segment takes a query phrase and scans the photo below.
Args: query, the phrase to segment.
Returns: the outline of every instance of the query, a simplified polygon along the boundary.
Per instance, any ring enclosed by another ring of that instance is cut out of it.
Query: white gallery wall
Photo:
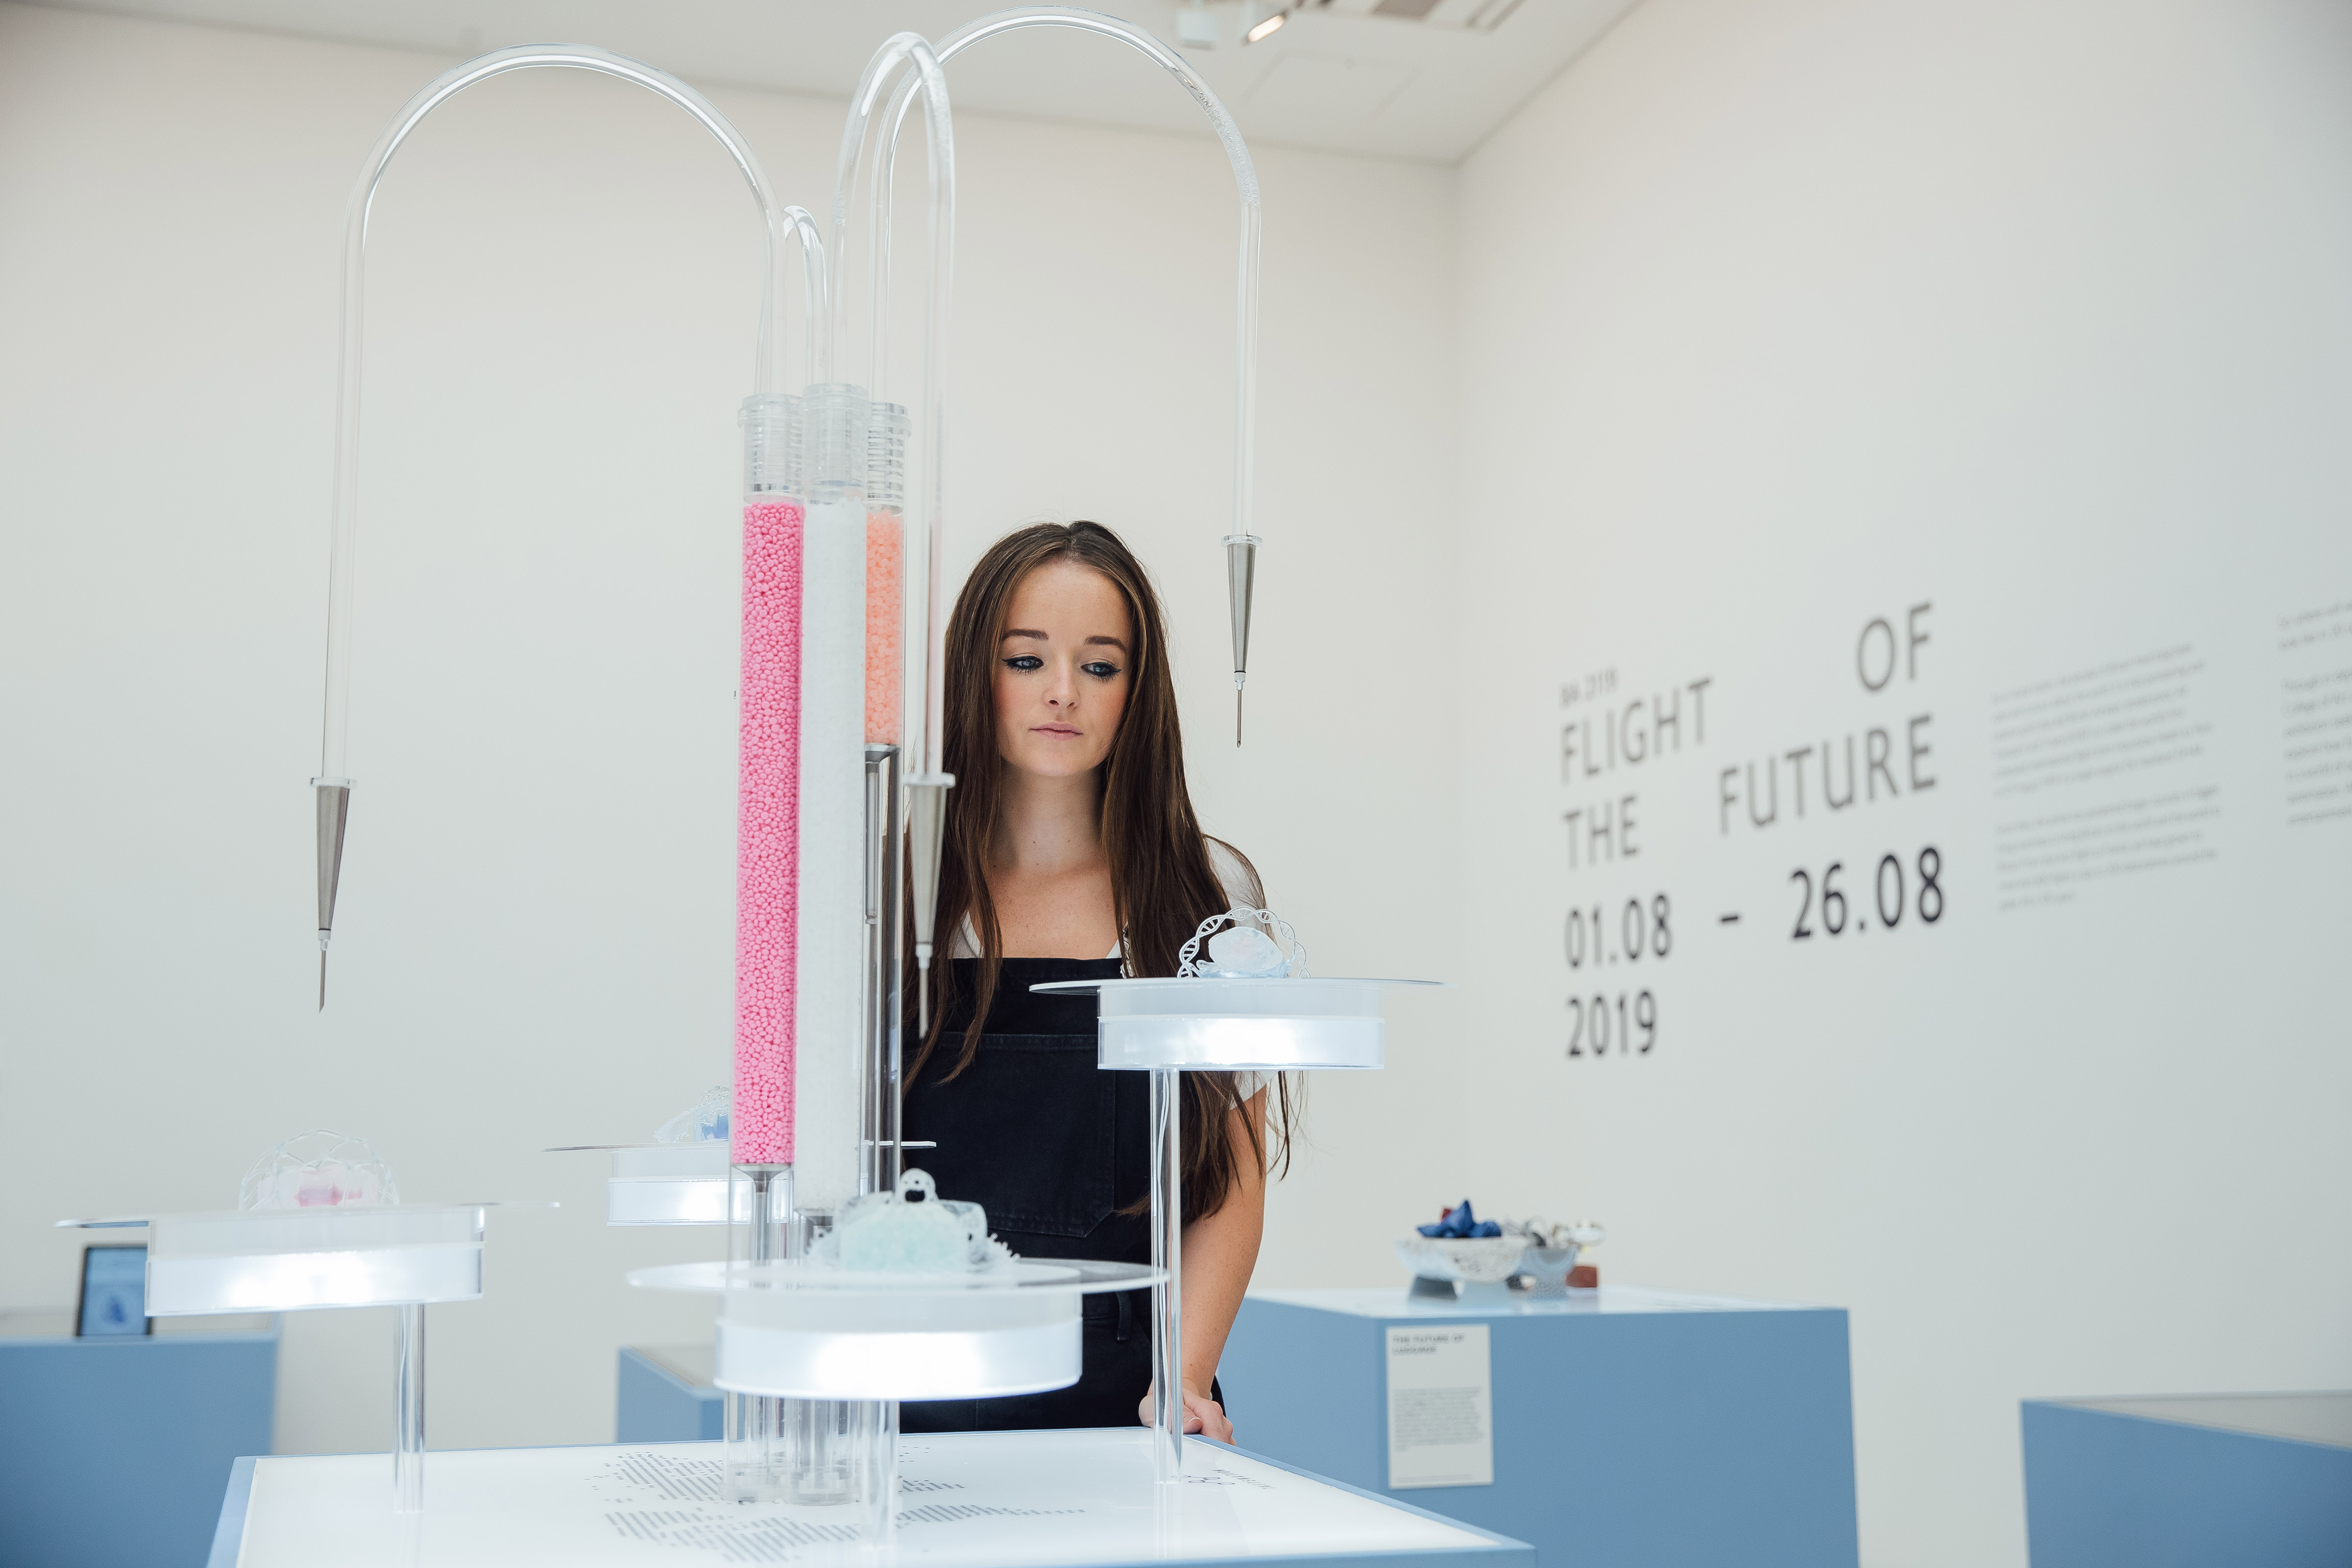
[[[1864,1562],[2022,1563],[2020,1397],[2352,1385],[2343,961],[2352,823],[2329,796],[2352,662],[2352,16],[2324,4],[1649,0],[1455,170],[1259,148],[1267,217],[1258,501],[1262,552],[1247,749],[1232,751],[1222,576],[1230,409],[1232,184],[1213,142],[963,115],[948,550],[954,568],[1032,516],[1097,516],[1128,533],[1167,590],[1203,820],[1249,850],[1325,968],[1458,981],[1397,1009],[1386,1073],[1316,1080],[1302,1158],[1272,1198],[1261,1283],[1391,1283],[1389,1237],[1447,1201],[1603,1219],[1610,1279],[1850,1307]],[[374,1137],[415,1198],[560,1198],[561,1211],[494,1215],[487,1299],[433,1315],[433,1440],[442,1447],[608,1440],[614,1346],[701,1338],[708,1311],[621,1286],[626,1268],[709,1254],[708,1237],[602,1226],[602,1165],[541,1148],[640,1137],[726,1072],[730,1030],[737,447],[760,261],[749,200],[716,146],[649,95],[565,72],[503,79],[439,110],[384,182],[373,247],[351,836],[329,1010],[314,1014],[311,839],[342,205],[361,158],[439,58],[0,5],[0,1308],[69,1302],[79,1242],[54,1217],[223,1203],[263,1148],[313,1124]],[[289,1318],[278,1438],[286,1452],[380,1447],[390,1427],[388,1315]],[[715,89],[790,201],[826,201],[841,104]]]
[[[686,117],[643,91],[575,72],[530,72],[481,87],[436,112],[395,161],[374,209],[351,772],[357,780],[327,1012],[316,1014],[312,847],[342,210],[361,162],[401,103],[450,62],[418,55],[0,5],[0,1307],[70,1304],[81,1235],[47,1228],[61,1216],[232,1205],[243,1169],[278,1139],[316,1125],[372,1136],[413,1198],[559,1198],[560,1212],[493,1215],[486,1300],[431,1314],[435,1446],[610,1441],[616,1345],[708,1341],[708,1308],[625,1288],[625,1268],[724,1251],[713,1233],[604,1228],[602,1160],[546,1146],[640,1139],[727,1074],[730,1055],[740,447],[761,258],[752,205],[725,156]],[[1387,971],[1451,967],[1355,888],[1361,845],[1425,826],[1381,853],[1401,907],[1440,908],[1450,886],[1448,747],[1393,715],[1442,710],[1442,671],[1399,657],[1388,630],[1424,600],[1451,439],[1451,176],[1425,167],[1269,150],[1259,488],[1263,552],[1247,752],[1234,754],[1222,535],[1229,527],[1235,195],[1216,142],[961,116],[958,121],[961,227],[948,551],[955,573],[1003,530],[1045,514],[1118,526],[1157,574],[1171,609],[1196,797],[1208,827],[1242,844],[1318,945]],[[389,1313],[288,1317],[278,1442],[293,1452],[382,1447],[391,1426]],[[719,90],[785,199],[824,208],[844,106]],[[1314,1213],[1338,1172],[1327,1161],[1279,1194],[1264,1278],[1383,1277],[1381,1215],[1368,1207],[1351,1252]],[[1322,1097],[1324,1139],[1380,1163],[1378,1142],[1348,1131],[1362,1097]],[[1180,90],[1150,66],[1104,47],[1141,91]]]
[[[2352,1211],[2352,1062],[2345,1021],[2352,834],[2352,12],[2333,5],[2209,0],[1739,5],[1650,0],[1467,162],[1462,185],[1462,620],[1429,650],[1458,673],[1467,908],[1487,932],[1461,972],[1481,1074],[1512,1090],[1472,1156],[1477,1191],[1558,1186],[1612,1224],[1606,1268],[1645,1282],[1849,1307],[1865,1563],[1977,1565],[2024,1561],[2017,1401],[2027,1396],[2352,1386],[2352,1264],[2337,1241]]]

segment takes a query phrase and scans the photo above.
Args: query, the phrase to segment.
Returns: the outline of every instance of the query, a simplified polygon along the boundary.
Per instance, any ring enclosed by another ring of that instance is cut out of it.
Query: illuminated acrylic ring
[[[729,1220],[730,1145],[724,1139],[665,1144],[564,1146],[546,1152],[602,1152],[613,1154],[608,1187],[607,1226],[618,1226],[728,1224]],[[738,1220],[749,1220],[747,1188],[739,1199]]]
[[[480,1299],[486,1209],[492,1206],[547,1206],[478,1203],[194,1213],[59,1222],[61,1227],[147,1229],[146,1313],[160,1317],[436,1304]]]
[[[1398,986],[1440,986],[1441,982],[1355,978],[1265,978],[1155,977],[1060,982],[1032,985],[1033,992],[1099,996],[1098,1067],[1110,1069],[1243,1070],[1281,1071],[1380,1068],[1383,1064],[1382,989]]]
[[[751,1264],[696,1263],[644,1268],[627,1275],[632,1286],[721,1295],[712,1382],[725,1391],[755,1395],[814,1399],[900,1400],[1003,1397],[1069,1386],[1082,1373],[1080,1300],[1084,1294],[1149,1288],[1166,1276],[1141,1265],[1069,1260],[1014,1261],[975,1273],[924,1275],[847,1271],[821,1260]]]

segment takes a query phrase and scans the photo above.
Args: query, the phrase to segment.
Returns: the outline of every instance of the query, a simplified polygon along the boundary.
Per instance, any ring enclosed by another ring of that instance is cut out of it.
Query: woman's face
[[[1011,595],[1005,628],[999,640],[993,687],[998,748],[1003,760],[1019,771],[1051,777],[1083,775],[1099,766],[1108,754],[1131,688],[1133,633],[1123,595],[1109,579],[1090,568],[1064,559],[1033,569]]]

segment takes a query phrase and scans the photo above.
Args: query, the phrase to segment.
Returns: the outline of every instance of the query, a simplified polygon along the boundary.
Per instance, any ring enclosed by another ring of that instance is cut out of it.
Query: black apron
[[[1150,1264],[1149,1215],[1118,1213],[1147,1199],[1149,1187],[1149,1074],[1098,1068],[1097,1005],[1094,997],[1034,994],[1035,983],[1117,978],[1119,960],[1005,959],[974,1062],[950,1081],[977,989],[977,959],[952,960],[957,1001],[944,1019],[938,1048],[906,1094],[902,1136],[938,1146],[908,1153],[907,1164],[930,1173],[940,1197],[982,1203],[992,1234],[1025,1259],[1076,1258]],[[1077,1384],[1043,1394],[982,1400],[905,1402],[900,1429],[911,1433],[1135,1426],[1152,1379],[1149,1289],[1083,1297],[1083,1375]]]

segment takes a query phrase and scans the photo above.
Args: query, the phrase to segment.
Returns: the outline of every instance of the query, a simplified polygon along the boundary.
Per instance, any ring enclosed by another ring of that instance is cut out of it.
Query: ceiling
[[[1422,21],[1353,13],[1361,4],[1307,1],[1266,41],[1240,46],[1241,0],[1215,0],[1218,47],[1182,50],[1254,142],[1452,164],[1602,35],[1637,0],[1522,0],[1490,31],[1439,24],[1450,6]],[[53,6],[465,56],[520,43],[588,42],[640,58],[702,86],[734,85],[845,99],[877,44],[896,30],[939,38],[990,9],[988,0],[706,0],[656,5],[645,0],[40,0]],[[1116,44],[1072,32],[1032,31],[978,46],[948,68],[954,102],[963,108],[1205,136],[1206,121],[1186,94]],[[1175,43],[1179,0],[1115,0],[1119,15]],[[1392,9],[1429,9],[1414,0],[1391,0]]]

